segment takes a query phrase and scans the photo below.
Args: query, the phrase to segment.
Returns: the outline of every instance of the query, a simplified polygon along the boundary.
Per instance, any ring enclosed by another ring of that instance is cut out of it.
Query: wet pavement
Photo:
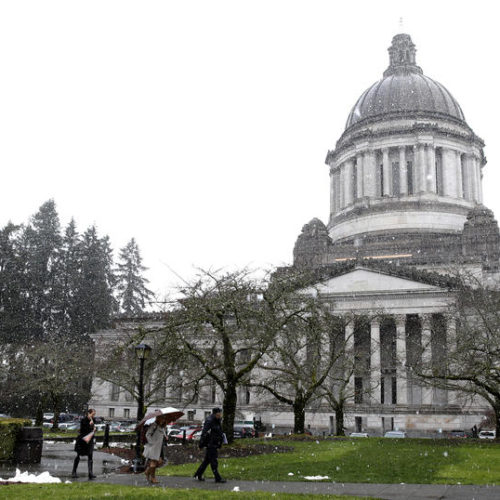
[[[500,500],[500,486],[450,485],[387,484],[337,483],[329,481],[315,482],[253,481],[230,480],[224,484],[215,483],[210,477],[203,483],[192,478],[159,476],[159,485],[149,487],[192,488],[216,491],[231,490],[251,492],[256,491],[291,493],[368,496],[389,500],[436,500],[440,499],[459,500]],[[48,442],[44,442],[41,464],[17,466],[23,472],[27,471],[38,474],[48,470],[52,476],[59,477],[62,481],[71,480],[72,463],[75,456],[72,444]],[[94,451],[94,472],[98,477],[94,482],[136,486],[147,486],[148,484],[143,474],[117,474],[117,469],[123,465],[122,459],[116,456]],[[15,466],[0,465],[0,478],[15,477]],[[87,468],[86,459],[82,458],[78,471],[80,478],[75,481],[82,482],[87,481]]]

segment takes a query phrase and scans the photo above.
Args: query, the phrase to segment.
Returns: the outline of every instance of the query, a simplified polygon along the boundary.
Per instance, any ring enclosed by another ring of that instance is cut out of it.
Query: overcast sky
[[[425,74],[445,85],[462,107],[468,124],[485,140],[488,163],[484,171],[484,203],[500,215],[499,177],[498,20],[494,2],[410,1],[205,1],[46,1],[1,1],[0,6],[0,224],[26,221],[48,198],[54,198],[64,225],[74,216],[81,231],[94,222],[102,235],[109,234],[116,251],[134,236],[142,251],[152,289],[163,294],[179,282],[171,270],[188,279],[197,267],[273,266],[291,263],[294,243],[303,225],[315,216],[328,221],[329,178],[324,159],[342,133],[351,107],[366,88],[379,79],[389,63],[387,49],[395,33],[408,32],[417,46],[417,61]]]

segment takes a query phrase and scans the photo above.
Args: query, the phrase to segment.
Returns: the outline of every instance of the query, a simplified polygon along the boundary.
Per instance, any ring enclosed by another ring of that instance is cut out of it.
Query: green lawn
[[[21,485],[0,485],[0,498],[7,500],[94,500],[102,499],[109,500],[119,499],[124,500],[138,500],[159,498],[169,500],[210,500],[223,499],[256,500],[272,498],[278,500],[301,500],[312,497],[308,495],[302,495],[271,493],[212,491],[189,489],[181,490],[158,487],[141,487],[86,483],[79,484]],[[313,496],[319,500],[330,499],[361,500],[361,497],[324,495]],[[364,496],[362,500],[368,500]]]
[[[229,479],[299,481],[303,481],[305,476],[328,476],[330,481],[343,482],[373,483],[474,484],[500,484],[500,444],[489,442],[473,441],[413,439],[356,438],[358,439],[309,441],[304,442],[278,441],[272,443],[294,447],[294,452],[252,456],[245,458],[219,459],[219,468],[222,475]],[[193,474],[196,467],[193,463],[177,466],[167,466],[159,470],[159,474],[184,476]],[[209,478],[212,472],[208,469],[206,474]],[[244,445],[252,445],[247,440]]]

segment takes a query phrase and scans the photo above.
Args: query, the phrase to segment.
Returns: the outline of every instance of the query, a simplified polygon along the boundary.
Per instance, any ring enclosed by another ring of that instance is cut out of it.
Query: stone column
[[[471,187],[472,201],[476,201],[477,202],[479,198],[478,185],[479,185],[477,171],[478,173],[477,166],[478,161],[476,155],[472,155],[471,158],[471,167],[470,171],[471,175]]]
[[[456,171],[457,181],[457,197],[459,198],[463,198],[464,196],[463,184],[462,175],[462,160],[461,153],[457,151],[457,166]]]
[[[422,331],[421,335],[422,349],[422,364],[424,373],[428,372],[432,361],[431,332],[431,318],[427,315],[422,315]],[[433,388],[425,385],[422,389],[422,404],[427,405],[433,404],[432,403]]]
[[[445,196],[455,197],[454,198],[458,197],[458,189],[457,184],[456,165],[455,152],[447,148],[442,148],[442,160],[443,182],[443,192]]]
[[[335,191],[334,174],[334,170],[332,166],[330,166],[330,212],[333,216],[336,212],[335,207]]]
[[[406,315],[399,315],[395,316],[396,324],[396,383],[397,405],[408,405],[407,377],[407,372],[406,368],[407,366],[406,343]]]
[[[417,193],[426,191],[426,171],[425,144],[419,143],[416,148],[416,173],[417,171],[416,179],[416,183],[415,192]]]
[[[369,150],[365,152],[364,175],[364,195],[370,198],[376,198],[376,156],[374,150]]]
[[[477,189],[477,199],[478,203],[482,203],[483,199],[482,188],[482,171],[481,162],[480,158],[476,157],[476,167]]]
[[[465,156],[464,169],[462,170],[463,180],[463,184],[464,198],[469,201],[472,200],[471,172],[472,164],[472,160],[471,155],[467,153]]]
[[[345,327],[345,356],[346,360],[345,364],[345,368],[348,373],[344,374],[349,376],[349,380],[346,387],[347,403],[354,404],[354,336],[354,327],[351,321]]]
[[[363,181],[364,177],[364,153],[358,153],[356,158],[357,162],[356,166],[357,172],[357,183],[356,190],[358,200],[364,196],[364,191],[363,187],[364,183]]]
[[[399,149],[399,191],[400,195],[408,195],[408,175],[406,157],[406,147],[402,145]]]
[[[380,324],[378,319],[373,319],[370,324],[371,327],[370,332],[370,386],[371,398],[372,404],[377,405],[381,404],[381,390],[380,383],[381,377],[380,354]]]
[[[339,210],[342,210],[345,206],[345,164],[341,164],[339,168]]]
[[[341,190],[340,181],[340,174],[339,169],[337,169],[334,174],[335,180],[335,211],[336,213],[340,211],[341,207],[340,202],[340,194]]]
[[[427,167],[426,172],[426,183],[427,191],[434,193],[438,192],[437,191],[436,172],[436,158],[434,145],[428,144],[426,148],[426,155],[427,159],[426,163]]]
[[[389,158],[389,148],[382,148],[383,162],[382,168],[383,172],[383,191],[382,196],[390,196],[392,193],[392,189],[391,175],[392,171]]]
[[[353,171],[354,163],[352,159],[348,159],[344,165],[345,169],[344,178],[344,206],[348,206],[352,205],[353,201],[353,182],[354,178]]]

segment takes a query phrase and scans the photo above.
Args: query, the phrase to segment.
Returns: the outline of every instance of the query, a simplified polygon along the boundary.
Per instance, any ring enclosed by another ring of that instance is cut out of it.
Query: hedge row
[[[22,427],[28,427],[32,426],[31,420],[19,418],[0,418],[0,461],[12,460],[14,457],[14,449],[17,436]]]

